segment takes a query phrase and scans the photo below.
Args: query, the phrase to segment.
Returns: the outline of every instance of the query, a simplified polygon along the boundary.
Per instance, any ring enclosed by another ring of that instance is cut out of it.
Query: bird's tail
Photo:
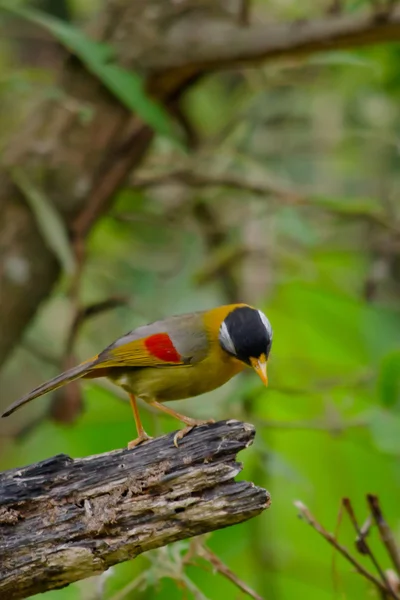
[[[92,368],[97,358],[97,356],[70,369],[37,387],[27,394],[9,406],[1,416],[2,417],[7,417],[23,405],[40,396],[48,392],[53,391],[75,380],[85,376]]]

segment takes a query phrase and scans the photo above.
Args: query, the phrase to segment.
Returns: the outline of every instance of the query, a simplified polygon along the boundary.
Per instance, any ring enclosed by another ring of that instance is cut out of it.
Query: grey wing
[[[194,364],[204,359],[207,354],[209,343],[203,324],[203,311],[187,314],[174,316],[139,327],[127,333],[107,347],[101,354],[107,353],[109,350],[136,340],[142,339],[154,335],[162,333],[167,333],[178,353],[187,364]]]
[[[201,361],[207,356],[209,347],[209,342],[204,325],[203,316],[203,312],[198,312],[171,318],[166,320],[167,328],[167,332],[177,351],[183,357],[191,364],[195,364]]]

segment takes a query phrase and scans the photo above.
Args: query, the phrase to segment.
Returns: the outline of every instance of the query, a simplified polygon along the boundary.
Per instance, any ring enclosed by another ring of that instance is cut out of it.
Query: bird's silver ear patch
[[[227,328],[225,321],[224,321],[221,326],[219,332],[219,338],[221,345],[225,350],[231,354],[236,355],[236,350],[230,335]]]
[[[273,334],[272,327],[270,322],[266,316],[262,311],[258,310],[258,313],[262,322],[264,325],[271,340],[272,340]]]

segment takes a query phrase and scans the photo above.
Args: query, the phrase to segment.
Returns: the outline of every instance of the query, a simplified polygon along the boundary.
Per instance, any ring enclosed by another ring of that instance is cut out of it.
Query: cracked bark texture
[[[59,455],[39,463],[0,473],[0,597],[15,600],[52,589],[60,588],[74,581],[102,573],[113,564],[131,559],[144,552],[176,541],[242,522],[257,515],[270,506],[270,497],[267,491],[247,481],[236,482],[234,478],[243,466],[236,461],[236,454],[252,443],[255,433],[253,425],[231,420],[197,428],[182,440],[178,450],[173,445],[173,434],[158,438],[132,450],[122,450],[75,460],[65,455]]]
[[[26,174],[47,196],[59,210],[75,242],[80,244],[98,218],[107,211],[115,194],[135,167],[140,163],[152,139],[152,132],[136,117],[128,112],[76,58],[67,55],[58,83],[61,92],[57,99],[42,100],[1,158],[0,180],[0,366],[10,353],[43,300],[49,295],[60,273],[58,262],[40,235],[36,222],[23,197],[8,174],[11,166],[22,166]],[[290,23],[262,23],[259,18],[250,16],[250,25],[240,24],[240,0],[185,0],[181,2],[130,0],[108,0],[88,31],[93,38],[109,43],[115,48],[120,64],[143,74],[153,96],[173,108],[186,88],[203,74],[218,69],[309,55],[318,52],[393,41],[400,39],[400,7],[394,6],[361,12]],[[89,122],[81,117],[88,108],[93,116]]]

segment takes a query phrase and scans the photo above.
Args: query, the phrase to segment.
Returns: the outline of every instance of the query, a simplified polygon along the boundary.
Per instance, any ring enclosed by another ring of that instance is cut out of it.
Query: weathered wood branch
[[[158,438],[133,450],[122,450],[75,460],[65,455],[59,455],[39,463],[0,473],[0,597],[15,600],[48,590],[64,586],[74,581],[101,573],[114,564],[131,559],[146,551],[179,540],[238,523],[254,517],[270,505],[270,497],[267,491],[247,482],[233,480],[243,467],[236,460],[237,453],[251,444],[255,433],[252,425],[231,420],[197,428],[184,438],[177,450],[173,444],[173,434]]]

